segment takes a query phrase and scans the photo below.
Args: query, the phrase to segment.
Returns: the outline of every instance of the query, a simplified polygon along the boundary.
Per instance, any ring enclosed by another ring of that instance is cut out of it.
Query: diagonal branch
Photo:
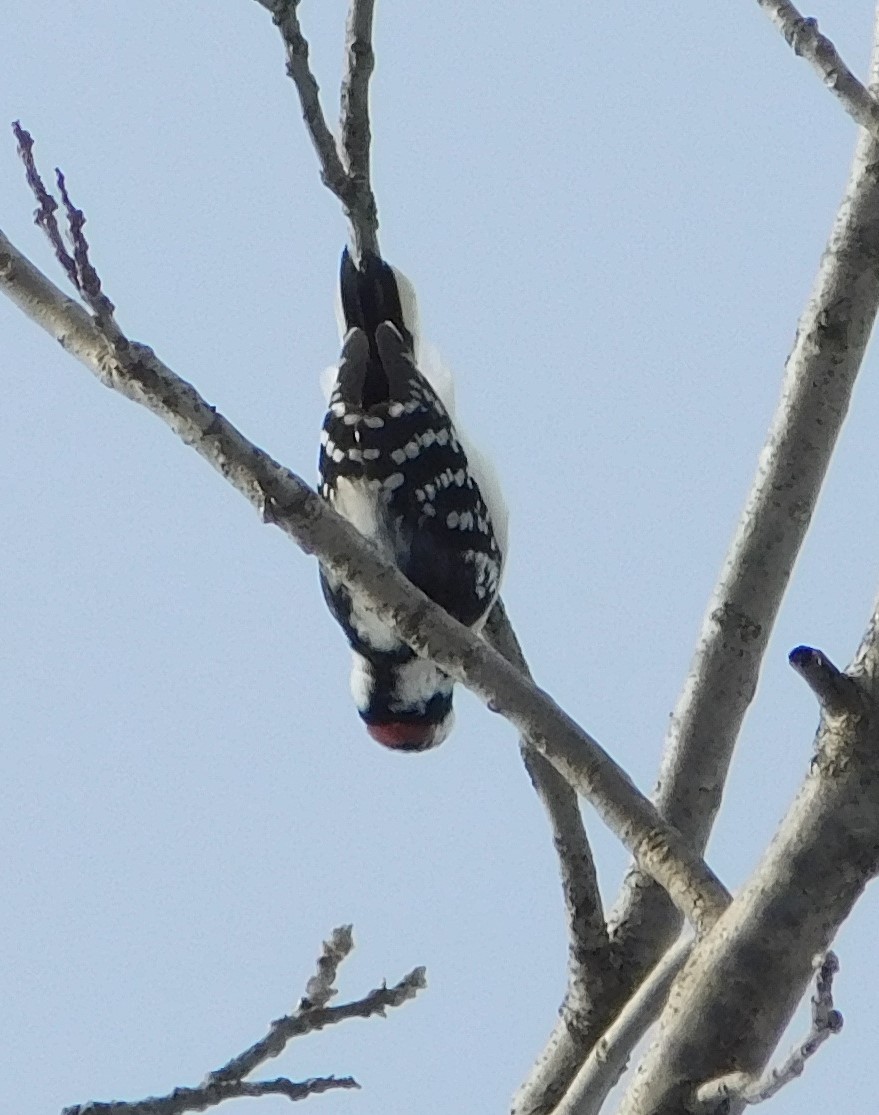
[[[373,546],[302,481],[251,443],[189,385],[174,374],[148,347],[130,342],[112,346],[85,311],[68,299],[0,233],[0,289],[104,383],[152,411],[278,527],[358,594],[414,651],[432,660],[511,722],[593,806],[646,872],[668,891],[674,904],[701,932],[714,923],[729,901],[728,893],[707,865],[675,828],[669,826],[614,760],[551,699],[469,629],[460,624],[408,582],[398,570],[381,559]]]
[[[281,1054],[292,1039],[321,1030],[330,1025],[353,1018],[368,1018],[376,1014],[384,1017],[387,1009],[400,1006],[415,997],[419,991],[426,987],[425,969],[419,966],[392,987],[383,986],[372,991],[361,999],[335,1007],[301,1007],[292,1014],[274,1021],[266,1035],[228,1063],[207,1075],[207,1084],[220,1084],[241,1079],[267,1060]]]
[[[316,974],[309,980],[305,994],[296,1011],[272,1023],[266,1036],[213,1072],[198,1087],[181,1087],[164,1096],[155,1096],[139,1101],[92,1102],[65,1108],[61,1115],[182,1115],[186,1112],[201,1111],[235,1098],[280,1095],[294,1101],[335,1089],[357,1089],[360,1085],[351,1077],[322,1077],[296,1082],[284,1077],[250,1082],[244,1078],[266,1061],[282,1053],[292,1039],[353,1017],[367,1018],[377,1014],[384,1017],[387,1007],[397,1007],[414,997],[426,984],[424,968],[416,968],[391,989],[383,985],[359,1000],[337,1007],[327,1007],[326,1002],[336,994],[335,981],[339,965],[353,949],[352,927],[348,925],[335,929],[323,947]]]
[[[860,125],[871,132],[879,140],[879,102],[858,79],[841,58],[831,40],[820,32],[816,18],[803,16],[790,0],[756,0],[783,35],[796,54],[806,59],[820,76],[823,83],[841,103],[848,114]]]
[[[320,101],[320,88],[309,64],[309,45],[302,33],[297,12],[299,0],[256,0],[271,13],[283,39],[287,61],[287,73],[296,86],[307,131],[317,153],[323,184],[345,205],[349,188],[348,177],[339,155],[335,138],[327,124]]]
[[[696,653],[668,730],[656,801],[661,812],[700,850],[704,848],[718,809],[731,756],[744,717],[755,692],[762,659],[797,556],[805,537],[848,406],[879,304],[879,221],[879,144],[862,131],[845,193],[786,367],[781,396],[736,535],[704,617]],[[681,922],[662,894],[637,873],[629,877],[610,919],[627,968],[635,984],[677,933]]]
[[[269,1095],[281,1095],[293,1101],[332,1090],[359,1088],[359,1084],[351,1077],[334,1077],[312,1078],[298,1082],[283,1077],[270,1080],[252,1082],[240,1080],[222,1084],[207,1084],[192,1088],[180,1087],[165,1096],[151,1097],[138,1101],[91,1102],[64,1108],[61,1115],[182,1115],[187,1112],[202,1111],[232,1099],[249,1097],[254,1098]]]

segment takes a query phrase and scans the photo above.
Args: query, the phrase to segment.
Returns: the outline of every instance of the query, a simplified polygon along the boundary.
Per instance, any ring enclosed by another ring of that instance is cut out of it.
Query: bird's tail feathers
[[[360,328],[366,333],[372,348],[376,330],[380,324],[387,321],[391,322],[411,345],[414,341],[408,325],[405,320],[395,270],[374,253],[365,253],[358,268],[346,247],[342,253],[339,281],[339,286],[346,332],[352,328]]]

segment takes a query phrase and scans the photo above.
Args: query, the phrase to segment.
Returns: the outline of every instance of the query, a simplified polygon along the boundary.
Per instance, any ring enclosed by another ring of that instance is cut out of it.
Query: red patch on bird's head
[[[436,724],[420,722],[390,721],[377,723],[367,723],[366,727],[370,736],[378,742],[391,749],[405,751],[423,751],[440,742]]]

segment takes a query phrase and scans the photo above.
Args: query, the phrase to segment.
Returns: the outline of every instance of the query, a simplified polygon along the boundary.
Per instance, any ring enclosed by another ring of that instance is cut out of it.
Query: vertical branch
[[[372,40],[374,0],[351,0],[346,27],[346,69],[341,88],[340,136],[342,155],[349,183],[348,211],[354,259],[360,261],[364,251],[378,254],[378,215],[370,177],[370,151],[369,84],[375,62]]]
[[[557,1107],[553,1108],[552,1115],[598,1115],[611,1090],[615,1087],[627,1068],[633,1050],[656,1020],[666,1001],[672,984],[688,959],[695,940],[683,938],[666,953],[623,1007],[597,1043],[593,1045],[569,1089]]]
[[[513,1111],[520,1113],[551,1109],[562,1096],[583,1060],[610,1020],[618,997],[619,974],[613,960],[593,858],[575,790],[525,736],[520,743],[523,762],[537,794],[547,814],[558,858],[567,918],[568,940],[568,981],[557,1025],[515,1097]],[[490,614],[484,633],[487,642],[530,678],[530,671],[500,599]]]
[[[661,813],[684,834],[693,850],[704,850],[719,805],[733,748],[756,688],[760,665],[795,561],[809,525],[852,392],[879,305],[879,222],[875,219],[879,206],[879,143],[862,130],[845,193],[788,361],[780,400],[740,524],[704,618],[695,656],[669,727],[656,802]],[[668,945],[681,924],[662,892],[635,870],[629,876],[611,919],[615,936],[635,983]],[[878,76],[874,57],[872,81]]]

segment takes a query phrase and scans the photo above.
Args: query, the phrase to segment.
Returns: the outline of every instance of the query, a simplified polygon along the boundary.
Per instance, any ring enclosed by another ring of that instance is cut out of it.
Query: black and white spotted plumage
[[[320,494],[382,550],[414,584],[461,622],[478,629],[497,597],[503,565],[506,517],[498,487],[485,462],[464,440],[454,424],[448,390],[444,399],[415,363],[419,344],[413,294],[407,280],[376,256],[366,257],[359,271],[345,251],[340,272],[340,290],[346,333],[323,427],[319,462]],[[358,710],[373,738],[401,750],[422,750],[442,742],[452,723],[452,681],[431,663],[419,658],[341,584],[323,570],[320,575],[327,604],[344,630],[354,653],[352,688]]]

